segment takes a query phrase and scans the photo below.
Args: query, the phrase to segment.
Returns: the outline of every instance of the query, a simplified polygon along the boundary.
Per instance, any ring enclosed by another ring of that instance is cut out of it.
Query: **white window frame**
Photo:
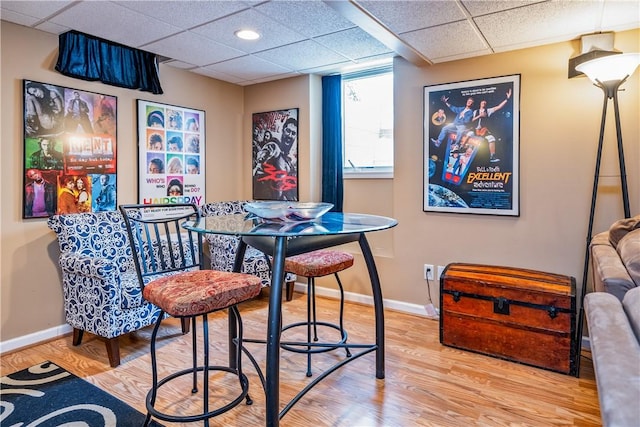
[[[358,167],[354,168],[350,167],[343,167],[343,179],[392,179],[394,176],[394,166],[376,167]],[[342,76],[343,83],[348,80],[362,78],[382,74],[393,73],[393,65],[391,64],[350,73],[344,73]],[[343,135],[343,158],[345,152],[346,140]],[[343,134],[345,136],[344,127],[345,123],[343,121]],[[393,142],[395,145],[395,140]]]

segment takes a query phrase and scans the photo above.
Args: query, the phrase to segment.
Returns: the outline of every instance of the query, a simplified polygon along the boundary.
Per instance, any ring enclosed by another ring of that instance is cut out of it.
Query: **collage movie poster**
[[[519,216],[519,121],[520,75],[499,77],[424,87],[424,139],[423,143],[424,161],[424,211],[463,213],[514,216]]]
[[[116,195],[117,97],[27,80],[23,80],[24,108],[24,181],[23,218],[44,218],[56,214],[70,214],[88,212],[112,211],[117,208]]]
[[[205,111],[146,101],[137,100],[138,134],[138,177],[139,204],[162,204],[193,203],[199,206],[205,202]]]
[[[253,200],[275,200],[298,201],[298,108],[252,114],[252,128],[253,132],[252,143],[252,168]]]

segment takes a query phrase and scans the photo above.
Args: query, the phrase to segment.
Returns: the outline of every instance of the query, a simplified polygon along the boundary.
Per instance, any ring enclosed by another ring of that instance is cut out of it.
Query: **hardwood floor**
[[[374,354],[369,354],[333,373],[299,401],[280,422],[284,426],[510,426],[601,426],[597,393],[590,353],[583,351],[580,378],[565,375],[442,346],[439,342],[438,321],[388,310],[385,314],[386,334],[386,379],[375,379]],[[109,392],[145,414],[144,399],[150,384],[148,341],[151,331],[147,328],[121,339],[122,364],[113,370],[109,366],[103,341],[86,333],[82,346],[73,347],[69,336],[1,356],[2,376],[48,359]],[[236,426],[257,426],[263,424],[264,398],[257,375],[245,357],[243,365],[251,385],[252,406],[241,405],[213,420],[213,425]],[[189,364],[190,338],[180,335],[180,323],[172,318],[162,330],[163,339],[159,351],[165,358],[161,365],[165,371]],[[282,351],[280,401],[287,401],[310,380],[306,376],[306,356]],[[345,312],[345,322],[350,342],[370,342],[374,340],[372,307],[347,302]],[[266,330],[267,298],[264,294],[257,300],[241,306],[246,337],[263,338]],[[226,314],[218,313],[211,318],[210,329],[214,348],[211,353],[217,364],[226,361]],[[283,304],[284,323],[305,319],[306,296],[296,293],[293,301]],[[169,389],[169,405],[177,409],[196,404],[188,386]],[[314,375],[322,367],[345,356],[343,350],[313,355]],[[318,318],[329,321],[337,312],[337,301],[318,297]],[[258,344],[247,345],[262,366],[265,358],[264,347]],[[238,383],[226,377],[215,381],[234,388]]]

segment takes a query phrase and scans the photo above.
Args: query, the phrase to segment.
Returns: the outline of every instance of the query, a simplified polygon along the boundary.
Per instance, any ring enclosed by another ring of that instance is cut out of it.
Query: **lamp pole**
[[[611,80],[604,83],[597,79],[595,85],[603,90],[604,96],[601,124],[596,160],[590,212],[586,242],[580,302],[580,309],[577,332],[576,347],[576,376],[579,376],[580,364],[581,359],[580,354],[582,342],[582,335],[584,319],[584,300],[586,293],[589,267],[590,253],[590,244],[592,237],[593,224],[594,220],[601,161],[608,104],[609,99],[613,99],[616,132],[621,183],[623,207],[625,218],[630,218],[630,209],[621,128],[618,100],[617,94],[621,85],[626,81],[629,75],[620,80]]]

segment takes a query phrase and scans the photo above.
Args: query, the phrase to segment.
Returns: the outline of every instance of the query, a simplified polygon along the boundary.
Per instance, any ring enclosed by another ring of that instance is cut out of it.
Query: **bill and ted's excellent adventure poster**
[[[520,75],[514,75],[424,87],[424,211],[519,216],[519,119]]]

